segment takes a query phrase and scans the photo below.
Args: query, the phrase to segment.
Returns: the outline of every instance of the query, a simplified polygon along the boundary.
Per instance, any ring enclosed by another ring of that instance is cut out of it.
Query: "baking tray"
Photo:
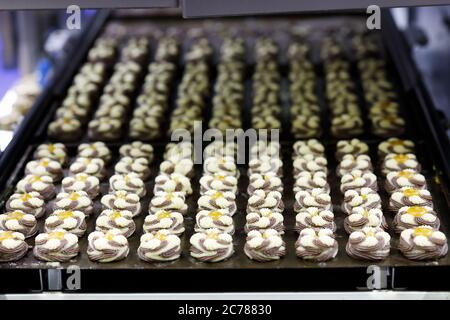
[[[82,291],[187,291],[332,290],[346,290],[365,289],[367,267],[375,264],[389,271],[390,287],[418,288],[429,286],[437,290],[450,284],[437,277],[443,272],[450,270],[450,256],[431,262],[413,262],[404,258],[396,248],[398,235],[393,235],[392,248],[389,258],[380,263],[366,262],[352,259],[345,254],[345,247],[348,237],[343,228],[344,213],[340,210],[341,196],[338,180],[334,173],[336,165],[334,154],[336,141],[326,133],[322,140],[326,147],[330,173],[329,180],[334,207],[339,253],[334,260],[324,263],[305,262],[295,256],[294,243],[298,235],[293,230],[295,215],[292,209],[293,201],[291,163],[292,140],[287,129],[282,132],[282,156],[285,164],[284,181],[285,192],[283,196],[286,205],[285,216],[286,233],[283,237],[286,243],[287,255],[279,261],[264,263],[253,262],[242,253],[245,240],[244,225],[247,196],[245,191],[248,183],[245,166],[240,166],[239,194],[237,198],[238,211],[234,217],[236,232],[234,236],[235,254],[228,260],[217,263],[200,263],[189,256],[189,238],[192,233],[198,195],[198,180],[201,175],[201,166],[196,166],[196,176],[191,180],[195,193],[188,198],[189,211],[185,218],[186,231],[182,238],[182,257],[177,261],[161,263],[150,263],[139,260],[136,253],[148,204],[152,194],[153,180],[157,172],[167,137],[153,143],[155,150],[155,159],[152,165],[152,175],[147,185],[148,193],[143,200],[143,213],[134,219],[137,227],[134,235],[129,238],[130,254],[125,260],[106,264],[94,263],[88,260],[86,252],[87,234],[93,230],[96,217],[100,210],[97,197],[95,212],[89,219],[86,235],[80,241],[80,255],[71,262],[59,264],[38,262],[30,250],[26,257],[17,262],[0,264],[0,275],[8,269],[40,270],[40,276],[47,280],[50,274],[44,271],[50,269],[64,270],[73,265],[80,267],[82,274]],[[423,166],[423,170],[434,198],[434,202],[442,224],[441,228],[449,235],[448,207],[450,203],[447,188],[448,175],[442,175],[437,166],[437,158],[433,156],[435,140],[430,145],[425,138],[428,130],[435,125],[431,122],[419,121],[418,111],[424,111],[420,101],[400,85],[400,76],[391,54],[387,52],[388,67],[395,83],[399,83],[398,89],[400,100],[409,127],[405,136],[412,138],[417,144],[417,154]],[[36,124],[34,136],[23,138],[21,147],[18,143],[10,147],[22,150],[21,156],[10,156],[8,160],[18,164],[3,176],[1,182],[8,182],[1,195],[4,202],[10,195],[17,181],[22,177],[25,164],[31,159],[34,148],[40,143],[48,141],[45,130],[64,94],[60,94],[51,101],[50,108],[44,104],[37,107],[42,111],[50,109],[45,119]],[[302,18],[302,23],[323,26],[324,19],[328,28],[343,21],[362,21],[358,16],[340,16],[325,19],[321,17]],[[249,127],[249,108],[251,104],[251,78],[253,60],[249,60],[243,127]],[[374,165],[379,163],[376,153],[377,144],[382,140],[367,134],[360,137],[371,146],[371,155]],[[260,18],[265,23],[279,23],[281,31],[292,26],[294,18]],[[203,26],[205,22],[169,20],[151,22],[164,28],[171,23],[184,24],[190,27]],[[110,176],[118,156],[118,147],[129,140],[125,137],[120,141],[108,144],[115,158],[109,168]],[[147,22],[128,20],[123,23],[140,32],[145,32]],[[318,77],[318,91],[323,90],[323,72],[315,51],[315,60]],[[281,97],[284,108],[284,128],[289,128],[287,107],[289,103],[285,92]],[[283,32],[276,32],[275,36],[281,47],[281,53],[287,44]],[[253,20],[243,22],[237,19],[226,19],[222,22],[226,24],[246,23],[252,26]],[[77,143],[67,144],[72,161],[75,156]],[[288,70],[285,60],[280,60],[280,70],[285,79]],[[248,31],[249,45],[261,31]],[[427,282],[415,278],[416,272],[427,276]],[[106,179],[101,188],[102,194],[106,194],[108,185]],[[392,226],[392,215],[386,211],[387,223]],[[354,65],[352,71],[355,81],[359,80]],[[284,80],[281,89],[286,92],[288,83]],[[323,117],[324,129],[328,115],[325,110]],[[381,191],[383,203],[387,202],[387,195]],[[183,62],[181,58],[178,78],[181,74]],[[208,123],[209,112],[205,112],[206,118],[204,124]],[[60,276],[64,278],[69,275],[61,271]],[[322,98],[321,105],[326,108],[326,102]],[[217,50],[219,42],[212,41]],[[199,277],[206,279],[211,281],[199,281]],[[384,189],[380,178],[380,190]],[[137,24],[145,27],[136,29]],[[361,108],[364,103],[361,96]],[[40,219],[41,225],[45,219]]]

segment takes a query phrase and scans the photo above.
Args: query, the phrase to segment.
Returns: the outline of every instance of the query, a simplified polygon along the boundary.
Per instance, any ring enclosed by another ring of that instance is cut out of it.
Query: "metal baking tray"
[[[174,262],[152,263],[140,261],[136,254],[143,223],[152,194],[153,182],[158,170],[167,137],[154,142],[155,158],[152,164],[152,175],[147,184],[147,194],[142,201],[143,213],[134,219],[136,223],[136,233],[129,239],[130,253],[126,260],[104,264],[91,262],[86,255],[87,236],[94,228],[96,216],[100,213],[99,196],[96,200],[95,212],[88,220],[88,229],[85,236],[80,239],[80,255],[71,262],[59,264],[39,262],[33,256],[31,251],[18,262],[0,264],[0,276],[13,269],[39,270],[39,276],[44,283],[55,275],[50,270],[59,270],[59,275],[63,280],[71,274],[64,271],[73,264],[81,269],[82,291],[91,292],[102,291],[231,291],[308,290],[366,290],[367,266],[377,265],[387,272],[389,281],[386,287],[411,289],[426,288],[433,290],[450,288],[450,284],[439,277],[443,272],[450,271],[450,256],[431,262],[414,262],[406,259],[396,249],[398,236],[392,233],[391,254],[386,260],[378,263],[355,260],[347,256],[345,248],[348,237],[343,228],[344,213],[339,209],[342,198],[339,188],[339,181],[334,173],[337,164],[334,158],[336,140],[325,133],[321,141],[325,144],[330,171],[329,180],[333,200],[339,250],[337,257],[331,261],[324,263],[305,262],[295,256],[294,243],[298,235],[293,230],[295,215],[292,209],[294,198],[292,190],[291,155],[293,141],[287,129],[282,132],[282,155],[284,163],[284,179],[285,223],[287,231],[283,237],[286,243],[287,255],[279,261],[264,263],[251,261],[244,255],[245,234],[243,230],[247,200],[246,189],[248,182],[245,166],[240,166],[241,174],[237,199],[238,211],[233,218],[237,227],[234,237],[235,254],[227,260],[217,263],[201,263],[189,256],[189,239],[193,231],[194,219],[197,207],[198,183],[202,170],[200,165],[196,165],[196,175],[191,181],[195,193],[188,198],[189,211],[185,218],[186,231],[182,237],[182,257]],[[393,82],[397,84],[400,101],[408,126],[405,136],[415,141],[417,146],[416,153],[422,165],[444,232],[450,236],[448,211],[449,203],[448,183],[450,176],[445,167],[445,142],[428,135],[439,130],[436,123],[420,113],[424,112],[429,116],[433,111],[431,106],[423,103],[424,95],[418,96],[413,85],[393,57],[393,53],[387,42],[393,37],[385,29],[382,35],[387,48],[386,57]],[[140,34],[156,26],[164,28],[174,24],[178,27],[202,27],[219,23],[231,28],[241,24],[249,24],[248,32],[244,35],[250,47],[257,35],[271,32],[259,29],[261,25],[280,26],[279,31],[274,33],[283,53],[288,43],[283,29],[291,27],[299,22],[311,26],[322,26],[324,35],[337,26],[350,26],[363,20],[357,15],[347,15],[328,17],[309,17],[261,18],[248,20],[232,19],[211,22],[171,19],[144,21],[136,18],[118,20],[103,12],[102,24],[98,23],[96,30],[86,36],[83,51],[78,53],[77,67],[81,64],[88,49],[102,29],[105,33],[116,31],[114,25],[121,24],[127,28],[125,34],[130,34],[130,30]],[[70,83],[69,76],[57,90],[46,94],[47,100],[36,105],[33,114],[37,119],[13,141],[0,163],[2,174],[0,181],[2,206],[12,192],[16,183],[23,175],[24,166],[31,158],[35,147],[48,139],[46,135],[46,128]],[[249,61],[244,119],[244,129],[249,127],[249,111],[251,99],[252,52],[249,48]],[[370,145],[372,161],[375,165],[379,163],[376,152],[378,143],[383,140],[367,134],[359,137]],[[282,82],[282,102],[285,109],[283,128],[289,128],[287,81]],[[125,136],[119,142],[107,143],[114,155],[109,169],[109,177],[118,158],[118,147],[130,140]],[[315,60],[318,76],[318,89],[324,89],[322,65],[316,56]],[[77,145],[87,138],[83,138],[80,142],[67,144],[72,161],[75,156]],[[383,204],[387,204],[387,195],[383,192],[381,176],[377,170]],[[285,60],[280,59],[280,70],[285,79],[288,69]],[[101,194],[107,193],[108,184],[107,179],[101,184]],[[392,231],[392,214],[386,211],[385,215]],[[328,116],[324,110],[322,123],[325,129]],[[204,127],[208,122],[209,113],[205,111]],[[218,48],[219,42],[213,37],[213,45]],[[184,64],[181,58],[179,76]],[[322,96],[321,106],[327,107]],[[317,48],[318,37],[312,44]],[[41,230],[44,219],[39,219]],[[352,70],[357,83],[356,70]],[[364,107],[362,96],[360,105]]]

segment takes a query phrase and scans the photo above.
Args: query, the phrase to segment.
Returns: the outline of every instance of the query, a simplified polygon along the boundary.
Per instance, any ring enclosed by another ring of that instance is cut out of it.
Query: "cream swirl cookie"
[[[50,262],[66,262],[76,257],[79,252],[78,237],[75,235],[62,229],[57,229],[53,231],[39,234],[35,239],[35,245],[33,251],[34,256],[39,260]]]
[[[297,213],[296,218],[296,223],[294,229],[298,232],[306,228],[311,228],[317,230],[322,228],[326,228],[330,229],[334,231],[336,230],[336,225],[334,221],[334,214],[329,210],[325,210],[321,208],[315,207],[309,207],[303,209]]]
[[[293,158],[304,157],[302,156],[310,155],[322,157],[326,156],[325,155],[325,149],[322,143],[320,142],[316,139],[310,139],[308,140],[304,140],[296,141],[293,146]]]
[[[296,139],[304,139],[320,137],[322,134],[321,120],[319,115],[305,115],[297,114],[293,117],[291,127],[291,131],[293,135]]]
[[[214,158],[219,158],[219,159],[224,157],[227,158],[229,157],[234,159],[236,155],[237,151],[237,144],[231,141],[214,141],[206,146],[203,153],[204,157],[207,158],[213,157]]]
[[[374,261],[378,261],[386,259],[390,252],[390,242],[391,238],[388,233],[379,228],[366,227],[360,230],[352,232],[349,237],[346,247],[346,251],[349,256],[355,259]]]
[[[160,164],[159,169],[159,173],[169,175],[174,173],[183,175],[187,177],[192,177],[194,174],[194,164],[192,160],[190,159],[168,159],[170,160],[165,160]]]
[[[62,181],[61,186],[62,184],[62,191],[68,193],[70,192],[83,191],[87,193],[89,197],[93,199],[97,197],[100,191],[100,182],[98,178],[94,176],[88,175],[84,173],[79,173],[73,176],[65,177]]]
[[[106,164],[108,164],[111,159],[111,153],[109,149],[104,142],[95,142],[91,143],[83,143],[79,145],[78,150],[78,155],[79,157],[90,158],[98,158],[102,159],[105,163]]]
[[[337,142],[335,155],[337,160],[341,161],[345,155],[350,154],[354,156],[363,155],[367,155],[369,151],[369,146],[364,142],[358,139],[352,139],[350,140],[341,140]]]
[[[356,136],[361,135],[364,131],[362,118],[358,115],[344,114],[332,118],[331,125],[331,132],[334,137],[341,138]]]
[[[181,242],[180,238],[176,235],[167,230],[163,229],[153,233],[147,233],[141,236],[140,241],[140,245],[137,252],[140,259],[144,261],[151,262],[155,261],[158,262],[171,261],[175,260],[179,258],[181,254]]]
[[[77,211],[81,211],[87,216],[91,215],[93,211],[93,203],[91,199],[86,192],[82,191],[75,191],[68,193],[62,192],[57,195],[55,200],[53,204],[53,209],[56,210]]]
[[[387,224],[384,217],[383,213],[380,208],[368,209],[361,207],[355,207],[348,216],[344,219],[344,227],[347,233],[351,234],[352,232],[360,230],[366,227],[380,228],[384,230],[387,229]]]
[[[386,177],[385,188],[387,192],[392,193],[404,187],[407,187],[417,189],[427,189],[426,181],[425,177],[421,174],[415,171],[410,169],[400,171],[394,172],[389,172]]]
[[[127,174],[115,174],[109,179],[110,191],[119,191],[121,190],[137,194],[141,198],[146,195],[146,188],[143,180],[139,176],[134,173],[129,173]]]
[[[190,253],[192,257],[203,262],[217,262],[222,261],[230,257],[234,253],[233,240],[232,236],[229,234],[221,231],[217,229],[209,229],[204,231],[195,233],[191,236],[190,241],[191,246]]]
[[[144,232],[150,233],[159,231],[160,230],[166,230],[170,233],[177,235],[181,235],[185,231],[184,224],[184,219],[182,214],[178,212],[174,211],[159,210],[153,214],[149,214],[145,219],[143,227]]]
[[[409,187],[405,187],[392,193],[390,197],[389,204],[389,210],[396,212],[401,208],[405,206],[424,206],[433,207],[432,196],[428,190],[424,189],[417,189]]]
[[[6,203],[5,207],[7,211],[12,211],[19,210],[27,214],[30,214],[38,218],[45,214],[45,202],[43,197],[39,193],[35,192],[31,192],[29,193],[15,193],[10,197]]]
[[[286,249],[285,244],[282,238],[276,230],[272,229],[267,229],[262,231],[256,230],[252,230],[247,234],[246,243],[244,247],[244,253],[252,260],[263,262],[278,260],[286,254]]]
[[[145,181],[150,175],[150,164],[146,158],[139,158],[123,157],[115,164],[115,174],[123,174],[134,173],[140,178]]]
[[[53,144],[42,144],[38,146],[34,153],[34,158],[36,159],[40,159],[45,158],[57,161],[62,165],[64,165],[67,163],[68,157],[67,153],[67,149],[64,144],[60,143],[55,143]]]
[[[222,212],[218,210],[200,210],[196,215],[196,224],[194,228],[195,232],[200,232],[203,230],[214,228],[232,235],[234,234],[235,228],[233,220],[231,216],[227,214],[226,210],[222,210]]]
[[[250,150],[250,154],[251,158],[267,157],[274,158],[278,158],[280,157],[280,153],[281,147],[279,143],[279,142],[272,141],[268,142],[262,140],[258,140],[256,143],[251,146]]]
[[[209,157],[204,162],[203,169],[205,174],[213,175],[216,174],[227,176],[225,175],[230,175],[238,178],[240,174],[235,162],[234,158],[230,157],[222,157],[218,158],[214,157]]]
[[[249,212],[246,216],[246,223],[244,229],[246,233],[248,233],[253,230],[260,230],[273,229],[277,231],[280,235],[284,234],[285,227],[284,226],[284,216],[280,213],[267,208],[264,208],[254,212]]]
[[[337,167],[336,172],[339,177],[341,177],[349,173],[354,170],[359,170],[365,173],[374,171],[370,157],[367,155],[358,155],[356,156],[349,154],[346,155],[345,154]]]
[[[101,203],[105,209],[109,209],[121,211],[123,210],[130,211],[134,217],[140,214],[141,210],[140,198],[137,194],[123,190],[118,190],[120,191],[115,191],[103,196],[101,199]]]
[[[371,117],[372,131],[373,134],[380,137],[389,137],[401,135],[404,133],[406,124],[404,119],[398,115],[382,115]]]
[[[191,143],[189,142],[181,142],[179,143],[168,143],[166,146],[164,154],[164,158],[165,160],[169,160],[176,161],[180,159],[191,159],[192,161],[193,151],[193,147]]]
[[[200,185],[200,194],[202,195],[211,190],[219,191],[224,192],[232,192],[236,194],[238,191],[238,180],[235,176],[227,175],[216,174],[212,175],[207,174],[202,176],[199,181]]]
[[[294,211],[298,213],[303,210],[310,207],[317,207],[323,210],[331,210],[332,206],[330,193],[325,192],[321,189],[313,189],[311,190],[303,190],[296,193],[295,196]]]
[[[116,140],[120,138],[122,134],[122,128],[123,126],[122,119],[117,119],[109,117],[102,117],[100,118],[95,118],[89,122],[88,127],[88,135],[90,139],[94,140],[98,140],[109,141]]]
[[[256,190],[260,189],[266,192],[275,191],[282,193],[283,191],[283,184],[281,180],[277,175],[272,173],[266,174],[252,174],[249,178],[249,184],[247,189],[247,193],[251,196]]]
[[[52,160],[48,158],[44,158],[37,160],[33,160],[27,163],[25,167],[25,175],[45,176],[50,177],[55,182],[60,180],[63,175],[63,171],[61,165],[58,161]]]
[[[190,195],[193,191],[191,186],[190,179],[183,175],[174,173],[170,175],[159,174],[155,179],[154,186],[154,192],[177,192],[182,193],[186,195]]]
[[[301,231],[295,245],[297,258],[298,257],[305,260],[316,262],[323,262],[328,261],[332,259],[337,255],[338,249],[338,244],[335,239],[335,235],[331,229],[313,229],[309,228],[301,230]]]
[[[22,233],[18,232],[6,231],[0,231],[0,262],[7,262],[16,261],[20,259],[25,256],[28,250],[28,245],[25,241],[25,237]]]
[[[357,207],[363,208],[367,210],[374,209],[381,209],[381,198],[377,192],[370,188],[362,188],[355,190],[349,190],[344,193],[344,197],[342,205],[342,209],[346,214],[351,214],[353,209]]]
[[[330,191],[330,187],[327,181],[327,174],[321,171],[313,172],[304,171],[296,175],[293,189],[295,193],[302,190],[322,189],[324,192],[329,193]]]
[[[97,177],[98,179],[102,179],[105,175],[105,164],[103,160],[99,158],[91,158],[77,157],[74,162],[70,165],[69,170],[69,175],[75,175],[81,173],[87,174],[88,175]]]
[[[227,210],[227,211],[230,216],[234,215],[237,209],[235,198],[236,199],[235,193],[230,192],[224,192],[209,190],[203,195],[199,198],[197,202],[199,210],[219,210],[223,209]]]
[[[375,191],[378,191],[378,186],[377,179],[376,175],[370,172],[364,172],[360,170],[354,170],[349,173],[342,176],[340,189],[342,193],[344,193],[349,190],[357,190],[363,188],[369,188]]]
[[[391,153],[386,155],[381,166],[383,174],[387,175],[388,173],[397,171],[410,170],[420,172],[421,166],[417,159],[415,155],[411,153],[405,154],[397,154]]]
[[[409,140],[405,140],[397,138],[390,138],[385,141],[381,142],[378,146],[378,153],[381,158],[384,158],[387,154],[391,153],[398,154],[404,154],[413,153],[415,148],[415,145],[413,141]]]
[[[399,233],[406,229],[413,228],[421,226],[429,226],[433,228],[438,230],[440,226],[440,221],[433,209],[433,208],[425,206],[406,206],[399,209],[393,221],[395,232]]]
[[[126,210],[118,210],[104,209],[100,214],[96,220],[96,230],[99,231],[107,232],[108,230],[115,229],[119,230],[122,235],[128,238],[135,232],[136,228],[135,222],[133,220],[133,216],[131,212]]]
[[[19,232],[23,234],[27,238],[33,236],[37,232],[38,228],[36,218],[34,215],[25,213],[25,212],[18,210],[10,211],[0,215],[0,230],[7,231],[15,232]]]
[[[185,195],[181,193],[161,192],[157,192],[151,200],[149,207],[149,213],[155,213],[161,210],[180,212],[181,214],[185,215],[187,211],[188,207],[185,201]]]
[[[74,141],[80,138],[82,134],[82,123],[77,119],[73,117],[66,117],[59,118],[55,118],[52,122],[49,123],[47,130],[49,137],[63,141]]]
[[[249,197],[247,205],[247,213],[258,211],[265,208],[270,209],[273,211],[282,213],[284,210],[284,204],[282,200],[282,196],[280,192],[276,191],[269,191],[267,192],[261,189],[258,189]]]
[[[17,183],[16,191],[20,193],[30,193],[34,192],[39,194],[44,200],[49,200],[53,198],[56,194],[56,190],[51,177],[47,176],[27,175]]]
[[[296,158],[293,162],[293,173],[295,177],[302,172],[306,171],[307,172],[323,172],[327,173],[327,167],[328,163],[326,158],[321,156],[316,156],[309,154],[311,155],[306,155],[302,157]]]
[[[75,235],[79,237],[83,236],[87,228],[87,225],[85,220],[86,216],[83,212],[75,210],[55,210],[46,218],[44,228],[45,232],[49,233],[57,230],[58,229],[62,229]]]
[[[429,260],[438,259],[445,256],[448,251],[448,243],[445,234],[429,226],[420,226],[407,229],[401,232],[400,237],[399,249],[405,257],[411,260]]]
[[[146,158],[150,164],[153,160],[154,154],[154,150],[151,144],[147,144],[140,141],[135,141],[133,142],[128,144],[122,145],[119,149],[119,153],[122,157],[141,158]]]
[[[105,263],[117,261],[125,259],[128,255],[129,251],[129,246],[128,241],[126,237],[122,235],[121,231],[116,229],[112,229],[106,232],[99,231],[95,231],[89,234],[88,239],[88,246],[87,253],[90,260],[96,262]]]
[[[274,174],[280,177],[284,176],[283,175],[283,162],[278,158],[274,158],[263,156],[264,157],[250,159],[248,166],[248,175],[250,176],[253,174],[260,174],[265,175]]]

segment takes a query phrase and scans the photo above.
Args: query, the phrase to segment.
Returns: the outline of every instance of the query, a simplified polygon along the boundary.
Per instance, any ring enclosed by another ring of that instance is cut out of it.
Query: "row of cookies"
[[[169,100],[171,91],[173,86],[171,81],[174,79],[177,68],[177,61],[179,53],[179,43],[174,37],[164,37],[159,40],[157,49],[155,55],[155,60],[148,66],[148,73],[145,78],[141,93],[137,98],[136,107],[133,111],[133,115],[129,125],[129,136],[134,139],[145,141],[153,140],[161,136],[163,119],[169,106]]]
[[[357,136],[364,132],[363,124],[364,125],[357,95],[356,88],[351,75],[351,68],[350,63],[346,57],[343,46],[333,38],[328,37],[322,42],[321,55],[324,65],[326,88],[326,96],[330,110],[331,128],[331,134],[337,138],[347,138]]]
[[[150,202],[148,214],[145,218],[143,228],[144,233],[140,239],[140,245],[137,252],[140,259],[147,262],[158,261],[172,261],[178,259],[181,254],[181,241],[180,236],[185,232],[184,221],[184,216],[187,212],[188,206],[186,203],[186,198],[193,193],[190,180],[193,175],[192,144],[182,142],[180,143],[171,143],[167,145],[164,155],[164,159],[159,168],[159,173],[155,180],[153,193],[154,195]]]
[[[244,98],[245,55],[245,44],[242,38],[226,38],[222,45],[220,55],[220,60],[217,66],[217,70],[218,74],[214,88],[215,93],[213,98],[212,107],[212,114],[209,123],[209,127],[217,129],[224,133],[228,129],[237,129],[242,127],[241,111]]]
[[[237,186],[240,174],[236,162],[236,145],[232,142],[214,141],[205,147],[204,154],[203,174],[200,180],[200,196],[197,202],[198,210],[195,219],[196,223],[194,229],[195,233],[190,237],[190,252],[191,256],[200,261],[209,262],[217,262],[222,261],[228,258],[234,253],[233,240],[233,235],[235,231],[235,227],[233,217],[237,210],[236,202]]]
[[[250,159],[247,174],[249,178],[249,184],[247,190],[248,196],[246,222],[244,229],[247,235],[244,251],[248,258],[260,262],[265,262],[277,260],[283,257],[286,253],[286,245],[282,238],[285,229],[283,212],[284,210],[284,204],[282,199],[283,189],[282,176],[283,178],[283,164],[280,151],[281,148],[279,142],[259,140],[250,148]]]
[[[340,159],[336,172],[337,176],[341,178],[340,189],[343,196],[342,211],[347,215],[344,221],[344,228],[349,235],[349,237],[346,247],[347,254],[351,257],[357,259],[373,261],[383,260],[390,255],[391,236],[385,231],[388,227],[386,221],[382,208],[381,198],[378,192],[378,181],[377,177],[374,173],[374,168],[370,156],[368,155],[369,147],[366,143],[357,139],[338,141],[336,148],[336,158]]]
[[[169,135],[173,133],[177,130],[186,130],[192,133],[194,130],[195,122],[203,120],[203,114],[206,104],[206,99],[210,92],[209,65],[209,61],[212,55],[213,51],[212,47],[206,38],[199,38],[192,43],[185,56],[185,67],[180,84],[179,83],[175,107],[171,116],[169,130]]]
[[[88,135],[91,140],[111,141],[119,139],[122,136],[126,117],[132,105],[132,99],[135,92],[140,86],[140,79],[144,70],[143,65],[147,60],[149,53],[149,42],[147,38],[141,37],[134,37],[129,39],[121,50],[120,55],[120,60],[114,67],[113,73],[104,89],[97,109],[92,119],[88,124]]]
[[[311,57],[311,50],[308,42],[293,42],[288,48],[289,72],[289,89],[291,108],[290,106],[291,124],[291,132],[296,139],[301,139],[316,138],[320,136],[322,132],[321,121],[321,111],[318,102],[318,98],[316,90],[316,85],[317,79]]]
[[[296,212],[295,223],[295,230],[300,234],[295,244],[296,248],[296,255],[300,258],[311,261],[323,262],[334,258],[338,251],[338,245],[335,239],[336,224],[334,220],[329,184],[327,180],[328,172],[328,163],[325,154],[325,148],[322,143],[315,139],[301,140],[294,143],[292,161],[293,159],[294,190],[295,196],[294,211]]]
[[[278,61],[279,48],[277,44],[272,38],[262,37],[256,40],[254,51],[255,55],[255,68],[253,76],[252,92],[253,90],[251,113],[252,118],[251,121],[253,129],[281,129],[281,115],[282,109],[280,101],[281,83],[281,75],[279,69]]]
[[[90,113],[100,94],[109,72],[110,67],[114,62],[116,58],[118,44],[116,40],[111,38],[101,37],[95,43],[88,53],[88,61],[83,65],[78,73],[74,78],[60,107],[56,110],[55,119],[51,121],[47,129],[49,136],[58,140],[77,140],[82,134],[82,127],[87,121]]]
[[[395,215],[393,222],[395,232],[400,234],[399,250],[409,259],[414,260],[424,260],[437,259],[446,255],[448,250],[447,238],[444,233],[439,231],[440,225],[440,221],[437,213],[435,212],[431,194],[427,187],[425,176],[421,174],[421,165],[414,153],[414,142],[407,140],[401,140],[396,138],[392,138],[380,144],[380,150],[383,145],[392,145],[391,152],[385,154],[381,159],[381,171],[385,178],[385,191],[390,194],[389,208]],[[398,151],[401,146],[402,150]]]
[[[369,112],[368,116],[371,124],[371,130],[372,134],[382,137],[392,137],[402,135],[405,130],[405,121],[401,114],[397,96],[393,84],[388,78],[386,62],[381,55],[380,49],[377,42],[378,38],[368,34],[364,33],[355,35],[352,40],[355,55],[358,60],[357,65],[359,72],[366,102]]]

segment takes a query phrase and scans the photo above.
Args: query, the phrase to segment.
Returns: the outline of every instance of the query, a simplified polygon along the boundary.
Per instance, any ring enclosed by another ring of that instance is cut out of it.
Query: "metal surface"
[[[183,17],[196,17],[219,16],[259,14],[288,13],[319,11],[346,10],[353,9],[364,9],[373,4],[383,7],[425,6],[450,4],[448,0],[380,0],[374,2],[373,0],[347,0],[343,1],[329,0],[318,0],[314,1],[300,0],[239,0],[229,0],[225,1],[221,0],[186,0],[182,1]]]
[[[84,294],[70,293],[66,294],[61,292],[34,294],[12,294],[0,295],[0,300],[214,300],[219,301],[242,300],[335,300],[450,300],[450,292],[407,292],[385,291],[373,291],[369,292],[270,292],[248,293],[231,292],[229,293],[193,293],[189,294],[177,293],[171,293],[135,294],[131,293],[127,294]]]
[[[344,217],[339,208],[341,198],[336,177],[332,175],[330,182],[338,227],[339,254],[335,260],[322,264],[305,262],[295,257],[294,246],[297,234],[292,230],[295,215],[292,211],[292,177],[290,173],[291,141],[287,135],[283,144],[283,158],[286,164],[285,173],[286,224],[289,230],[284,237],[288,250],[287,256],[279,261],[268,263],[258,263],[250,261],[244,254],[242,248],[245,241],[243,230],[246,200],[245,192],[247,180],[245,176],[245,168],[241,167],[240,192],[238,198],[238,212],[235,220],[238,230],[235,238],[236,254],[228,260],[214,264],[201,263],[194,260],[188,255],[189,237],[192,232],[198,194],[198,179],[202,169],[197,167],[197,175],[192,181],[195,191],[188,201],[190,210],[186,218],[186,227],[187,231],[183,237],[183,257],[177,261],[166,263],[146,263],[139,260],[136,253],[143,222],[143,214],[136,219],[137,231],[130,239],[130,256],[123,261],[107,264],[100,264],[89,261],[86,254],[86,235],[81,241],[81,255],[71,262],[59,265],[39,262],[33,258],[31,251],[21,262],[0,265],[0,271],[5,272],[12,269],[65,269],[72,265],[76,265],[81,268],[82,290],[89,292],[120,291],[137,292],[212,291],[236,291],[337,290],[353,290],[364,287],[367,277],[367,267],[373,263],[353,260],[346,255],[344,246],[348,237],[341,226]],[[406,259],[396,250],[394,241],[391,257],[378,264],[390,272],[390,287],[401,288],[427,288],[431,286],[432,291],[450,287],[449,281],[442,281],[441,275],[449,271],[450,257],[434,262],[412,262]],[[443,228],[448,233],[448,192],[444,185],[436,183],[432,145],[425,143],[422,134],[434,124],[432,119],[423,120],[412,111],[423,108],[431,108],[432,105],[423,104],[400,89],[401,103],[408,116],[408,135],[418,143],[418,155],[422,163],[436,202],[436,207],[441,216]],[[34,146],[46,139],[45,134],[40,137],[38,128],[45,129],[53,111],[63,97],[59,96],[52,96],[44,103],[37,106],[36,112],[46,111],[51,115],[28,127],[34,132],[26,136],[24,132],[9,149],[8,157],[0,164],[4,175],[1,181],[9,186],[3,194],[4,199],[8,196],[16,182],[22,176],[25,163],[30,159]],[[336,164],[333,159],[335,141],[326,136],[323,140],[327,148],[327,155],[333,172]],[[164,144],[155,143],[156,158],[153,164],[151,181],[157,172]],[[371,146],[373,160],[376,164],[376,145],[379,140],[371,136],[363,137]],[[404,72],[404,69],[398,69],[389,56],[389,63],[396,83],[399,83],[397,72]],[[227,279],[228,281],[198,283],[198,277]],[[314,26],[323,26],[325,20],[315,19],[303,19],[302,23],[308,24],[315,20]],[[263,20],[266,25],[274,26],[287,20],[281,19]],[[415,81],[406,76],[403,82],[413,89]],[[77,57],[75,67],[81,64],[86,47]],[[143,200],[143,211],[146,212],[148,202],[151,196],[151,192]],[[109,144],[117,161],[117,148],[120,144]],[[63,81],[58,92],[64,92],[70,81]],[[75,155],[77,143],[69,147],[72,160]],[[88,222],[90,232],[94,227],[94,216]],[[102,184],[102,193],[107,192],[107,183]],[[64,287],[64,281],[67,274],[63,270],[61,279]],[[251,83],[247,81],[247,95],[251,90]],[[179,21],[179,27],[184,23],[190,25],[194,22]],[[99,213],[100,207],[97,200],[95,215]],[[152,190],[152,181],[147,185],[148,192]],[[282,66],[284,76],[286,76],[286,66]],[[319,78],[323,87],[323,73]],[[248,81],[252,73],[250,68],[248,74]],[[319,63],[317,67],[320,75],[321,67]],[[237,279],[246,279],[246,281],[232,281]],[[438,138],[431,137],[432,142]],[[338,16],[334,21],[343,18]],[[390,223],[392,218],[387,214]],[[416,278],[419,272],[422,277]]]
[[[12,1],[4,0],[0,0],[0,10],[21,10],[44,9],[65,9],[71,5],[76,5],[83,9],[86,8],[165,8],[176,7],[178,4],[178,0],[125,0],[127,1],[119,0],[79,0],[75,1],[71,0],[36,0],[32,1],[26,0],[18,0]]]

